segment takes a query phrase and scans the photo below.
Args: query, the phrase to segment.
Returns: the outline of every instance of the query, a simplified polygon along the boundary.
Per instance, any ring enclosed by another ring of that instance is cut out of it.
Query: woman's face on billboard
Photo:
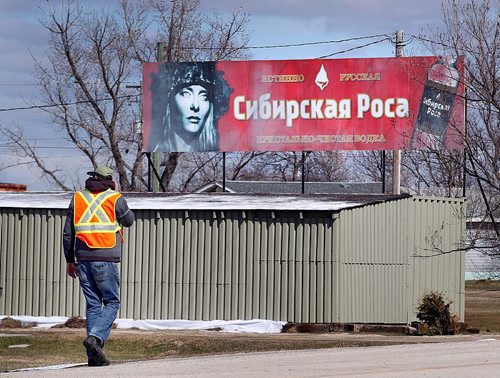
[[[182,129],[187,132],[194,133],[200,132],[204,124],[209,113],[210,103],[208,96],[208,91],[203,86],[197,85],[191,85],[180,90],[174,97],[175,102],[178,112]]]

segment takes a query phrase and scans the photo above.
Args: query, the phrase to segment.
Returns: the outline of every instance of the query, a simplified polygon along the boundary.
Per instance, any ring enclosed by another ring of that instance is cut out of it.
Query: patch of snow
[[[66,364],[54,365],[39,367],[27,368],[11,370],[8,371],[9,373],[16,372],[39,371],[52,370],[57,370],[75,367],[80,366],[87,366],[87,363],[80,363],[76,364]]]
[[[115,323],[118,329],[129,329],[136,328],[142,330],[156,330],[169,329],[180,330],[184,329],[197,330],[219,329],[228,332],[255,333],[280,333],[286,322],[256,319],[248,320],[232,320],[226,321],[222,320],[202,321],[184,320],[180,319],[164,320],[144,320],[122,319],[116,319]],[[56,317],[10,316],[12,318],[26,324],[35,324],[35,327],[42,328],[50,328],[56,325],[63,324],[70,318],[66,317]],[[7,316],[0,316],[0,320],[6,317]]]

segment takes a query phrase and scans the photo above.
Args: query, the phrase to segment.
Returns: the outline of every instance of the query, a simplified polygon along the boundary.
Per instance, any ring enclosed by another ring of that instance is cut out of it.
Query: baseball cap
[[[104,166],[98,166],[94,171],[90,171],[86,173],[89,175],[103,179],[105,179],[112,176],[113,172],[110,167]]]

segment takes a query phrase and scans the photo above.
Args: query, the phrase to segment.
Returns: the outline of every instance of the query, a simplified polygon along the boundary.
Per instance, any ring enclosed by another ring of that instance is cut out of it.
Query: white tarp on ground
[[[206,321],[172,320],[144,320],[122,319],[116,319],[115,323],[119,329],[124,329],[157,330],[173,329],[178,330],[186,329],[193,330],[217,330],[229,332],[254,333],[280,333],[285,322],[255,319],[251,320],[240,320],[224,321],[220,320]],[[10,316],[9,318],[20,321],[24,324],[34,324],[35,327],[44,328],[50,328],[57,325],[63,324],[70,318],[66,317],[56,317]],[[80,363],[78,364],[69,364],[14,370],[17,372],[39,370],[56,370],[85,365]],[[0,316],[0,320],[6,318],[6,316]]]
[[[205,321],[175,320],[144,320],[122,319],[116,319],[115,323],[118,329],[127,329],[154,330],[171,329],[180,330],[184,329],[195,330],[211,330],[216,329],[228,332],[255,333],[280,333],[285,322],[255,319],[251,320],[237,320],[225,321],[221,320]],[[63,324],[70,318],[57,316],[49,317],[17,316],[10,316],[10,318],[20,321],[25,324],[33,324],[37,327],[44,328],[50,328],[54,326]],[[6,316],[0,316],[0,320],[6,318]]]

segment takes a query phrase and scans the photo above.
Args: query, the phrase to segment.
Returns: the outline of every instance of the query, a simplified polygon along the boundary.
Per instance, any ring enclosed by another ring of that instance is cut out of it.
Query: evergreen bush
[[[433,291],[423,295],[419,302],[417,310],[418,310],[417,317],[419,320],[428,325],[429,329],[429,334],[434,335],[452,335],[456,333],[458,329],[458,324],[455,317],[450,312],[450,306],[453,302],[447,302],[444,298],[443,294],[438,292]]]

